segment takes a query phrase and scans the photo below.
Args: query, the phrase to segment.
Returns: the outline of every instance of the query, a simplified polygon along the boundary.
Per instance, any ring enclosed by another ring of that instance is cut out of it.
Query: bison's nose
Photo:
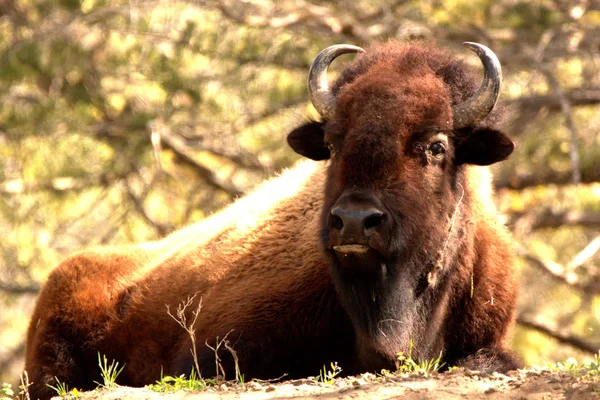
[[[331,216],[332,228],[339,231],[339,238],[341,243],[348,243],[367,244],[369,236],[376,228],[382,224],[384,217],[384,213],[376,208],[360,209],[349,209],[341,207],[334,207],[331,211]]]

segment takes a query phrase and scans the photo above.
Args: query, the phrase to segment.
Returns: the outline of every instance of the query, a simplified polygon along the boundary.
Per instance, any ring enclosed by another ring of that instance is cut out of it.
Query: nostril
[[[368,229],[375,228],[382,224],[383,220],[384,220],[385,214],[381,213],[382,212],[378,212],[366,218],[364,225],[365,229]]]
[[[330,219],[331,223],[331,224],[333,228],[341,231],[344,225],[343,219],[338,215],[337,214],[335,209],[331,211]]]

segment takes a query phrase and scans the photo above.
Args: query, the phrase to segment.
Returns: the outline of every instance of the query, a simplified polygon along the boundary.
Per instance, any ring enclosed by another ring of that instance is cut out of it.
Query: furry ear
[[[505,159],[514,151],[514,144],[508,136],[500,131],[489,129],[477,129],[463,141],[457,145],[455,159],[456,165],[461,164],[490,165]]]
[[[330,152],[324,140],[324,129],[323,131],[324,122],[309,122],[295,129],[288,135],[287,140],[290,147],[297,153],[313,160],[325,160],[330,158]]]

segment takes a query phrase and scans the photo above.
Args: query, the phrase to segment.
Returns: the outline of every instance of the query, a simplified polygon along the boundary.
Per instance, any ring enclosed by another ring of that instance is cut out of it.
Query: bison
[[[324,364],[335,361],[349,374],[393,368],[399,352],[412,351],[412,357],[437,358],[441,353],[444,363],[491,371],[505,371],[517,367],[517,361],[507,349],[507,337],[515,316],[516,290],[514,260],[510,237],[493,206],[488,166],[510,156],[514,143],[498,129],[501,113],[496,105],[501,83],[501,69],[495,54],[482,44],[464,43],[478,55],[483,65],[483,84],[449,51],[427,42],[391,42],[364,49],[346,44],[328,47],[315,58],[309,73],[309,97],[323,119],[306,123],[289,133],[288,142],[296,152],[312,160],[301,162],[212,217],[183,229],[159,241],[130,246],[89,249],[70,256],[51,273],[40,294],[28,331],[25,367],[33,384],[29,389],[33,398],[49,399],[56,378],[72,387],[88,389],[99,379],[98,353],[126,365],[117,382],[134,386],[152,383],[162,375],[189,374],[194,365],[193,342],[202,377],[216,375],[214,345],[226,335],[244,378],[302,377],[316,374]],[[203,304],[194,326],[196,341],[167,313],[187,298],[195,301],[185,310],[189,322],[200,300]],[[343,53],[359,53],[331,87],[325,77],[330,63]],[[224,372],[231,378],[235,367],[233,352],[218,352]]]

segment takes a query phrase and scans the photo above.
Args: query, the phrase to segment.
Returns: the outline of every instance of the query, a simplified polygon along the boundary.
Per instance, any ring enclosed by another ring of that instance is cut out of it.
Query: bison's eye
[[[445,147],[443,143],[438,141],[433,143],[429,146],[429,150],[431,151],[432,155],[436,156],[441,154],[445,153]]]

